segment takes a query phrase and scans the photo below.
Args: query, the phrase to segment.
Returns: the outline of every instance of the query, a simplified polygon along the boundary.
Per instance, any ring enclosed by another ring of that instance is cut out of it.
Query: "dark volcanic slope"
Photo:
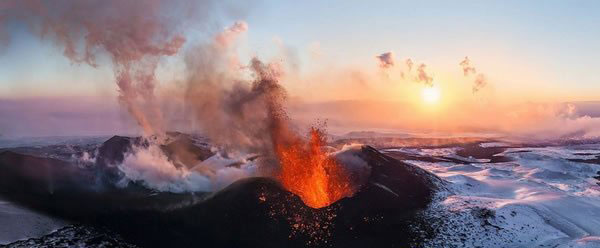
[[[463,157],[470,157],[478,159],[489,159],[491,163],[508,162],[513,161],[508,157],[496,155],[505,151],[506,151],[506,147],[482,147],[479,142],[475,143],[464,144],[460,146],[462,149],[457,151],[456,154]]]
[[[131,248],[135,248],[137,247],[122,240],[119,235],[105,229],[100,229],[84,226],[66,226],[50,234],[37,238],[33,238],[17,241],[5,246],[8,248],[58,248],[81,247],[108,247]],[[0,247],[6,247],[1,245],[0,245]]]
[[[0,174],[18,176],[37,186],[31,189],[17,180],[2,183],[1,187],[9,190],[2,193],[35,208],[48,211],[56,215],[98,226],[103,226],[115,231],[128,241],[143,247],[302,247],[310,246],[329,247],[401,247],[414,246],[432,233],[428,223],[422,220],[419,213],[428,205],[442,181],[437,177],[421,169],[404,163],[385,155],[366,145],[358,155],[371,166],[371,173],[367,183],[352,197],[343,199],[325,208],[313,209],[304,205],[298,197],[287,191],[277,182],[269,178],[250,178],[239,181],[203,200],[192,202],[189,195],[174,197],[167,195],[150,197],[144,194],[144,189],[109,190],[98,193],[79,193],[79,189],[69,189],[87,178],[69,169],[61,169],[51,173],[52,179],[41,177],[28,177],[26,172],[38,166],[62,168],[68,166],[57,161],[33,158],[16,154],[0,154]],[[140,201],[150,205],[160,201],[172,203],[181,202],[180,207],[162,207],[146,208],[140,207]],[[55,181],[61,183],[61,190],[51,193],[43,188]],[[31,194],[30,190],[43,197],[18,197],[22,194]],[[16,169],[12,167],[31,168],[26,170]],[[75,179],[67,175],[77,175]],[[35,183],[38,179],[44,183]],[[83,207],[87,210],[76,210]]]
[[[138,185],[133,182],[124,188],[117,187],[113,184],[103,180],[105,172],[114,168],[92,167],[81,167],[61,160],[50,158],[43,158],[6,151],[0,154],[0,194],[9,199],[45,212],[69,219],[77,219],[100,213],[108,213],[121,210],[156,208],[162,209],[174,204],[179,206],[184,203],[194,202],[199,196],[190,195],[154,192]]]

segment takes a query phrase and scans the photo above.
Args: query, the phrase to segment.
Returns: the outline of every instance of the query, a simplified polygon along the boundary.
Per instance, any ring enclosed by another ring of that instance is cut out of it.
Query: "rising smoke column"
[[[469,77],[471,75],[475,75],[472,88],[472,93],[475,94],[487,85],[487,79],[485,75],[481,73],[477,74],[476,73],[476,69],[475,67],[471,65],[471,62],[467,55],[459,64],[463,70],[463,74],[465,77]]]
[[[112,62],[116,81],[119,91],[119,99],[143,130],[145,135],[160,134],[164,131],[162,116],[155,98],[155,71],[161,58],[176,55],[186,41],[180,29],[185,20],[192,16],[193,3],[186,1],[149,0],[143,2],[132,0],[90,0],[78,1],[56,0],[7,0],[0,3],[0,29],[12,21],[24,21],[33,33],[44,39],[50,39],[63,49],[63,54],[74,63],[84,63],[96,67],[98,55],[107,55]],[[173,18],[168,15],[182,6],[186,6],[188,11]]]
[[[400,72],[400,76],[403,80],[407,75],[411,76],[412,80],[416,81],[416,82],[425,84],[427,86],[433,86],[433,77],[430,76],[425,70],[427,66],[423,63],[419,64],[416,71],[417,75],[416,76],[412,76],[412,69],[414,65],[413,60],[409,58],[404,61],[404,65],[406,66],[406,73],[403,71]],[[383,59],[378,57],[382,61],[380,66],[384,67],[383,66]],[[389,53],[385,53],[381,55],[380,54],[381,57]],[[392,59],[392,66],[394,65]]]
[[[470,73],[474,74],[476,73],[476,69],[472,66],[470,65],[470,61],[468,57],[469,56],[466,56],[463,61],[462,61],[458,64],[462,67],[464,75],[464,76],[468,76]]]
[[[266,64],[256,58],[252,59],[249,65],[242,66],[231,61],[237,61],[237,56],[234,51],[236,38],[247,30],[247,23],[237,22],[217,35],[212,42],[194,47],[186,52],[186,83],[185,94],[186,112],[193,117],[194,127],[201,133],[226,150],[254,153],[272,154],[272,142],[268,135],[272,126],[283,117],[283,102],[286,97],[286,92],[279,83],[279,79],[282,75],[281,65],[277,63],[270,63]]]
[[[429,86],[433,86],[433,82],[432,84],[433,79],[432,77],[428,75],[428,73],[424,70],[426,69],[426,65],[422,63],[417,68],[417,74],[416,81],[418,82],[422,82],[426,85]]]
[[[196,47],[186,53],[187,77],[186,100],[187,107],[201,133],[207,136],[218,145],[228,151],[261,154],[261,162],[258,174],[272,176],[279,180],[286,189],[300,196],[308,206],[319,208],[331,204],[339,199],[353,194],[353,190],[342,166],[320,149],[325,143],[324,134],[313,128],[308,139],[301,136],[294,127],[285,110],[286,91],[280,83],[283,73],[280,63],[265,63],[254,57],[247,66],[233,66],[228,61],[236,54],[231,51],[235,48],[235,39],[245,29],[236,29],[230,27],[217,35],[214,42]],[[228,35],[226,40],[233,41],[225,43],[221,42],[223,35]],[[244,77],[245,73],[249,73],[250,78]]]
[[[180,0],[176,1],[158,0],[139,1],[135,0],[89,0],[75,1],[57,0],[53,1],[29,0],[10,0],[0,2],[0,20],[5,20],[0,25],[1,29],[10,23],[19,22],[25,23],[31,32],[43,39],[49,39],[62,49],[64,56],[74,63],[81,63],[96,67],[104,56],[111,61],[115,76],[115,81],[119,91],[119,100],[141,127],[148,142],[148,146],[135,147],[131,153],[126,154],[124,162],[117,166],[124,174],[127,180],[142,181],[147,187],[174,192],[209,190],[212,186],[213,177],[219,179],[219,173],[230,173],[234,168],[217,169],[214,176],[208,175],[186,168],[178,168],[165,156],[160,148],[164,139],[154,139],[155,137],[162,138],[166,128],[155,91],[156,84],[155,71],[161,59],[178,54],[185,42],[183,32],[187,22],[197,21],[196,16],[205,18],[196,11],[204,11],[210,9],[211,2]],[[215,53],[223,53],[233,40],[235,35],[246,30],[248,26],[243,22],[238,22],[214,38],[213,46]],[[199,26],[203,23],[193,22]],[[213,69],[207,66],[206,70]],[[239,64],[236,59],[234,64]]]
[[[188,9],[180,3],[198,3],[183,1],[176,3],[164,0],[150,0],[143,2],[132,0],[85,0],[79,1],[51,0],[10,0],[0,5],[2,11],[0,20],[24,20],[33,33],[53,41],[63,50],[63,54],[74,63],[82,63],[97,67],[100,55],[105,55],[112,63],[119,92],[119,99],[142,128],[146,136],[162,136],[165,130],[163,118],[155,96],[156,79],[155,71],[161,59],[178,53],[186,41],[182,33]],[[186,84],[185,101],[187,112],[193,114],[194,125],[216,143],[227,149],[261,154],[276,167],[296,166],[307,167],[321,178],[326,177],[335,180],[330,185],[347,185],[342,182],[335,182],[337,177],[324,174],[323,163],[328,157],[320,148],[321,142],[308,142],[294,131],[283,106],[286,92],[279,82],[282,72],[279,63],[265,63],[255,58],[246,66],[241,66],[231,48],[237,36],[247,30],[247,23],[237,22],[219,34],[208,44],[200,45],[186,53]],[[157,143],[150,141],[149,148],[138,147],[139,151],[128,156],[121,170],[129,174],[131,180],[144,180],[158,189],[176,192],[206,188],[207,181],[186,169],[173,169],[172,163],[162,156]],[[287,163],[282,154],[309,154],[309,164],[299,163]],[[326,190],[324,194],[317,194],[329,203],[346,194],[330,195]],[[287,189],[302,196],[306,190],[293,187],[299,183],[285,184],[290,185]],[[307,177],[298,178],[299,182],[312,179],[313,173],[307,173]],[[280,170],[279,178],[284,181],[286,170]],[[321,193],[328,188],[307,188]],[[337,168],[338,163],[329,163],[328,168]],[[184,184],[177,184],[182,179]]]
[[[412,70],[413,65],[413,61],[409,58],[405,60],[405,65],[407,66],[409,74]]]
[[[426,71],[426,66],[423,62],[416,69],[417,74],[414,78],[415,81],[423,83],[427,86],[433,86],[433,79]],[[395,61],[393,52],[386,52],[376,56],[379,63],[379,67],[384,70],[389,69],[395,66]],[[411,75],[413,65],[414,65],[413,61],[409,58],[404,61],[407,68],[407,74]],[[400,78],[404,79],[406,75],[404,71],[400,71]]]
[[[482,88],[486,86],[487,82],[487,81],[486,77],[482,74],[478,74],[475,79],[474,82],[472,89],[472,92],[475,93],[482,89]]]
[[[407,69],[407,74],[410,74],[412,72],[413,62],[410,58],[409,58],[405,60],[404,64],[406,65]],[[401,72],[401,78],[404,79],[405,77],[405,73],[403,72]]]

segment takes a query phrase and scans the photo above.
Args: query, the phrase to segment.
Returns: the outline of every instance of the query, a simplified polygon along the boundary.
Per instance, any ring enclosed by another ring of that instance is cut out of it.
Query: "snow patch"
[[[511,148],[500,154],[512,158],[513,162],[492,163],[479,161],[466,164],[460,164],[449,162],[428,162],[412,160],[403,161],[430,171],[449,183],[447,187],[451,192],[435,200],[426,212],[437,227],[438,236],[427,243],[424,247],[600,247],[600,187],[592,177],[600,170],[600,164],[573,162],[568,159],[590,159],[600,153],[600,146],[587,146],[585,147],[564,146],[560,147],[533,147]],[[445,148],[443,149],[397,149],[403,152],[424,155],[444,154],[445,157],[456,157],[454,153],[458,148]]]

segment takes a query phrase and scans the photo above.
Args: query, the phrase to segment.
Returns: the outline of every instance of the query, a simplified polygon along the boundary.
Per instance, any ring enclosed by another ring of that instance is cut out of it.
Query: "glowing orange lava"
[[[291,192],[299,196],[307,206],[314,208],[321,208],[329,205],[342,198],[353,195],[353,191],[347,174],[336,160],[328,156],[321,148],[325,143],[324,134],[316,128],[312,128],[310,132],[310,138],[308,142],[301,139],[296,139],[292,142],[281,143],[276,145],[276,152],[280,161],[281,167],[279,178],[284,187]]]

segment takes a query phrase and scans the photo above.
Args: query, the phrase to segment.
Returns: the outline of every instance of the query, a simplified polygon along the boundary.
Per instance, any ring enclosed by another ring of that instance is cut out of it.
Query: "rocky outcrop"
[[[203,161],[216,154],[210,150],[207,146],[201,146],[194,144],[194,141],[188,136],[184,134],[178,134],[180,135],[174,136],[173,140],[164,145],[160,147],[170,160],[177,166],[183,166],[187,168],[191,168],[195,166],[198,162]]]
[[[123,136],[113,136],[102,144],[98,149],[96,161],[100,164],[104,165],[121,163],[124,159],[124,157],[127,153],[132,151],[132,147],[135,145],[142,145],[142,139]]]
[[[199,162],[207,159],[215,154],[207,145],[196,145],[189,135],[173,132],[169,132],[165,142],[160,147],[167,157],[172,161],[175,166],[184,166],[190,169]],[[123,162],[127,153],[131,153],[134,146],[146,147],[149,145],[149,141],[140,137],[113,136],[105,142],[98,148],[96,162],[101,165],[115,165]],[[149,137],[151,139],[156,137]]]

